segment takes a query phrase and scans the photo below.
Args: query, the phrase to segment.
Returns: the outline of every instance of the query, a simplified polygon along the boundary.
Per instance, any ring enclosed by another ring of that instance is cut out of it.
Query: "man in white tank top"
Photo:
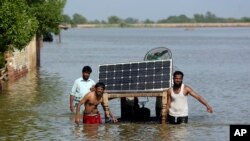
[[[195,98],[207,108],[207,112],[212,113],[213,111],[212,107],[210,106],[209,105],[205,99],[194,91],[193,92],[192,88],[182,83],[183,81],[184,74],[180,71],[175,71],[173,75],[174,84],[173,87],[167,90],[167,108],[169,113],[168,114],[168,122],[171,124],[176,124],[187,123],[188,121],[188,105],[187,96],[190,95],[194,97]]]

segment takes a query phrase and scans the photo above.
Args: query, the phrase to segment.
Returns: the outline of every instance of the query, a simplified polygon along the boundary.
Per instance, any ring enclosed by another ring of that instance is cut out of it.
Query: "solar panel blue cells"
[[[127,71],[131,70],[130,69],[131,64],[123,64],[122,70],[125,71],[125,70]]]
[[[139,63],[135,63],[131,64],[131,70],[138,70],[139,68]]]
[[[99,68],[99,80],[100,82],[104,82],[106,85],[106,90],[109,92],[136,92],[141,91],[139,92],[148,91],[162,91],[162,90],[170,87],[171,83],[172,64],[172,60],[168,60],[164,60],[146,61],[141,62],[125,63],[114,64],[100,65]]]
[[[107,66],[100,66],[99,68],[99,72],[103,72],[101,73],[106,72]]]

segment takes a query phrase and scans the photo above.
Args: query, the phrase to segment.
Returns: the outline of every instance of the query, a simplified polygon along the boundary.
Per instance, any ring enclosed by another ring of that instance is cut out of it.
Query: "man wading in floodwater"
[[[76,111],[75,122],[78,126],[80,122],[80,108],[83,103],[85,108],[84,110],[83,117],[83,123],[86,124],[101,124],[102,122],[101,117],[99,113],[97,106],[101,103],[102,106],[104,106],[103,103],[103,95],[105,88],[105,84],[101,82],[99,82],[95,85],[94,90],[95,91],[90,92],[86,95],[85,95],[83,99],[81,99],[77,106]],[[109,110],[109,112],[113,122],[116,123],[117,121],[117,120]]]
[[[167,104],[167,108],[169,113],[167,118],[169,123],[172,124],[176,124],[187,123],[188,121],[188,107],[187,96],[190,95],[194,97],[195,98],[207,108],[207,112],[212,113],[213,111],[212,107],[210,106],[204,98],[196,93],[192,88],[188,86],[183,84],[183,80],[184,74],[180,71],[175,71],[173,75],[174,84],[173,87],[167,90],[167,100],[168,100]]]

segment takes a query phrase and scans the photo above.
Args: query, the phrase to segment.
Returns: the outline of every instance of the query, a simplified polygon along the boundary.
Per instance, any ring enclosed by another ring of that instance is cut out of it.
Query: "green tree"
[[[0,5],[0,32],[1,30],[0,39],[0,52],[4,53],[5,51],[10,50],[18,49],[21,50],[29,43],[34,36],[38,27],[38,21],[33,16],[29,14],[30,10],[25,0],[1,0]]]
[[[206,12],[205,18],[205,22],[217,22],[218,21],[216,16],[214,16],[216,15],[212,13],[208,11],[209,12]]]
[[[244,17],[239,20],[242,22],[250,22],[250,18],[248,17]]]
[[[71,17],[69,15],[65,14],[63,14],[62,17],[62,19],[61,23],[66,24],[70,24],[71,22]]]
[[[5,51],[17,49],[21,50],[30,42],[32,38],[36,35],[38,40],[40,41],[43,33],[50,32],[59,33],[59,24],[62,18],[62,14],[63,8],[67,0],[0,0],[0,55],[0,59],[1,59]],[[4,60],[0,60],[0,63],[4,62]]]
[[[161,23],[179,23],[179,20],[177,16],[170,16],[166,19],[162,19],[156,22]]]
[[[73,24],[83,24],[87,23],[87,19],[83,16],[77,13],[76,12],[73,16],[72,21]]]
[[[155,22],[149,19],[147,19],[143,22],[146,24],[153,24]]]
[[[37,31],[36,32],[36,43],[37,53],[37,65],[39,68],[40,64],[40,48],[42,45],[43,35],[44,35],[49,32],[52,32],[56,34],[59,34],[60,31],[59,26],[62,20],[63,9],[65,5],[66,1],[67,0],[28,0],[28,3],[31,8],[31,13],[29,14],[33,14],[39,22]]]
[[[31,12],[33,12],[30,14],[34,14],[34,15],[39,22],[39,24],[37,32],[37,35],[38,39],[42,35],[47,32],[52,32],[56,34],[58,34],[60,30],[59,29],[59,25],[62,20],[62,16],[64,5],[65,7],[66,0],[28,0],[30,6],[32,10]]]
[[[177,16],[171,16],[166,19],[166,22],[169,23],[187,23],[192,22],[190,21],[192,20],[185,15],[181,15]]]
[[[38,27],[38,21],[33,16],[28,14],[30,9],[29,8],[25,0],[0,0],[0,66],[1,68],[5,65],[4,54],[6,51],[10,50],[12,51],[16,49],[21,50],[29,43],[34,36]]]
[[[134,24],[139,22],[139,20],[131,17],[129,17],[125,19],[124,22],[128,24]]]
[[[156,22],[158,23],[167,23],[167,19],[161,19]]]
[[[98,20],[92,20],[94,21],[90,21],[87,23],[94,24],[98,24],[102,23]]]
[[[120,17],[115,16],[112,16],[108,17],[108,23],[111,24],[118,24],[122,23],[122,19],[118,18]]]
[[[204,15],[200,14],[194,14],[194,21],[198,23],[201,23],[205,21],[205,19]]]

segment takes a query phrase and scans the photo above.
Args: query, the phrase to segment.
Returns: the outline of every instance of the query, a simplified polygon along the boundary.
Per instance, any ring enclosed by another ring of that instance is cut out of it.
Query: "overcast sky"
[[[64,9],[64,13],[71,16],[75,13],[79,13],[85,17],[89,20],[107,20],[108,17],[114,15],[124,19],[130,17],[135,18],[141,20],[149,19],[153,20],[157,20],[166,18],[170,16],[177,16],[183,14],[191,18],[192,18],[194,14],[201,14],[205,15],[207,11],[209,11],[219,17],[227,18],[231,17],[236,18],[246,17],[250,17],[250,0],[68,0]]]

